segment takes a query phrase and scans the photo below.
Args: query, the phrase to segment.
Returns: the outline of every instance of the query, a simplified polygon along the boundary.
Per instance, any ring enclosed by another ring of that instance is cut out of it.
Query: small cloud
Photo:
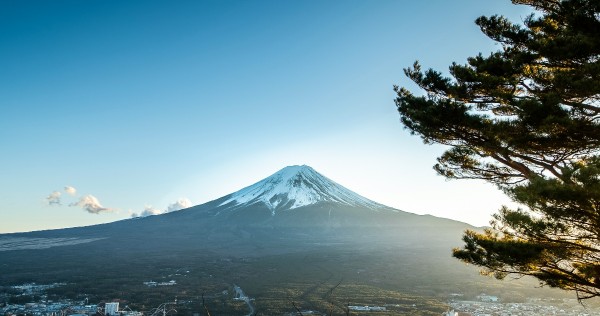
[[[88,212],[94,214],[98,214],[100,213],[113,211],[113,209],[104,207],[102,206],[97,198],[91,195],[88,195],[81,197],[79,201],[78,202],[69,204],[70,207],[78,206],[82,208]]]
[[[144,210],[140,214],[141,217],[151,216],[152,215],[156,215],[164,213],[163,211],[156,209],[152,208],[152,206],[146,206]]]
[[[62,201],[61,199],[62,193],[59,191],[53,191],[47,198],[46,196],[46,201],[48,205],[52,206],[53,205],[62,205]],[[73,197],[76,193],[76,189],[74,187],[70,186],[65,186],[64,189],[65,192]]]
[[[169,205],[166,210],[162,210],[156,209],[151,206],[145,206],[145,208],[141,213],[132,212],[131,215],[132,218],[139,217],[144,217],[154,215],[158,215],[176,211],[187,208],[193,206],[190,200],[186,198],[182,198]]]
[[[165,212],[166,213],[176,211],[178,211],[182,209],[188,208],[192,206],[192,204],[190,200],[186,198],[181,198],[174,203],[170,204]]]
[[[72,196],[76,196],[75,195],[77,191],[74,187],[70,186],[65,186],[64,189],[64,191],[68,194]]]
[[[162,210],[156,209],[149,205],[147,205],[143,211],[139,213],[135,212],[131,212],[131,217],[133,218],[140,217],[144,217],[153,215],[157,215],[165,213]]]
[[[48,205],[61,205],[61,201],[60,196],[61,198],[61,192],[57,191],[54,191],[47,197],[46,198]]]

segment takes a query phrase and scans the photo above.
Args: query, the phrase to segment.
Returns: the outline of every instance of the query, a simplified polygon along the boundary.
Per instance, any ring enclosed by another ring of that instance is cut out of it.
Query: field
[[[243,301],[233,300],[233,286],[238,284],[251,299],[258,315],[281,315],[302,311],[313,311],[335,315],[346,315],[349,306],[384,306],[387,311],[369,312],[378,315],[438,315],[449,307],[446,303],[451,293],[460,293],[466,297],[473,297],[483,292],[516,301],[531,295],[560,297],[560,293],[535,288],[531,282],[515,281],[501,282],[477,275],[476,269],[464,265],[450,257],[450,250],[441,245],[439,249],[393,241],[379,242],[376,247],[367,240],[363,244],[334,242],[274,251],[275,254],[248,254],[236,257],[236,251],[213,251],[205,247],[194,248],[173,246],[170,251],[151,252],[132,249],[112,252],[103,252],[88,245],[79,245],[38,250],[23,250],[3,253],[12,255],[0,257],[0,266],[4,272],[0,277],[0,284],[5,286],[33,282],[39,284],[66,281],[67,285],[49,290],[49,299],[87,299],[92,302],[118,301],[132,309],[147,312],[165,302],[178,302],[173,307],[181,315],[205,314],[209,312],[213,315],[246,315],[250,310]],[[175,281],[175,285],[149,286],[143,282],[166,282]],[[353,316],[368,312],[350,311]]]

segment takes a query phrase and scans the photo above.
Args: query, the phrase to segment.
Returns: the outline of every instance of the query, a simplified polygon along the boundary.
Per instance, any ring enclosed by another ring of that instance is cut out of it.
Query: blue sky
[[[443,147],[425,145],[402,129],[393,101],[393,84],[415,88],[401,71],[417,60],[426,66],[445,71],[452,61],[463,63],[468,56],[501,48],[483,35],[472,21],[480,15],[502,14],[518,22],[528,14],[528,9],[503,0],[479,1],[332,1],[90,1],[5,1],[0,3],[0,148],[0,233],[88,225],[127,218],[148,208],[164,210],[182,197],[196,204],[207,202],[260,180],[287,165],[308,164],[330,178],[371,199],[410,212],[440,216],[484,226],[506,198],[492,186],[475,181],[447,181],[430,169]],[[92,214],[77,206],[67,206],[90,194],[111,211]],[[54,191],[61,191],[62,205],[48,205],[47,197]],[[78,189],[72,196],[62,190],[66,185]]]

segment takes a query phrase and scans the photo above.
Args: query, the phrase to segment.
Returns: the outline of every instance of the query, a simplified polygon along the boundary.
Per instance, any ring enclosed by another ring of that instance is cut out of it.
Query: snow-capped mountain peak
[[[379,208],[384,206],[363,197],[340,185],[315,171],[313,168],[305,165],[299,166],[287,166],[270,176],[254,184],[231,194],[221,205],[231,204],[236,206],[241,205],[250,205],[261,202],[267,205],[274,213],[276,209],[279,210],[291,209],[314,204],[320,202],[334,202],[352,206],[357,206],[369,208]]]

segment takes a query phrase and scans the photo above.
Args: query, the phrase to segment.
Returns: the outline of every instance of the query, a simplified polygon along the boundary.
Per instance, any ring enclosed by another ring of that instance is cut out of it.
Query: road
[[[250,311],[246,316],[250,316],[254,315],[255,311],[255,308],[252,303],[250,298],[244,294],[243,290],[238,286],[234,284],[234,287],[235,295],[234,299],[241,300],[242,300],[247,304]]]

